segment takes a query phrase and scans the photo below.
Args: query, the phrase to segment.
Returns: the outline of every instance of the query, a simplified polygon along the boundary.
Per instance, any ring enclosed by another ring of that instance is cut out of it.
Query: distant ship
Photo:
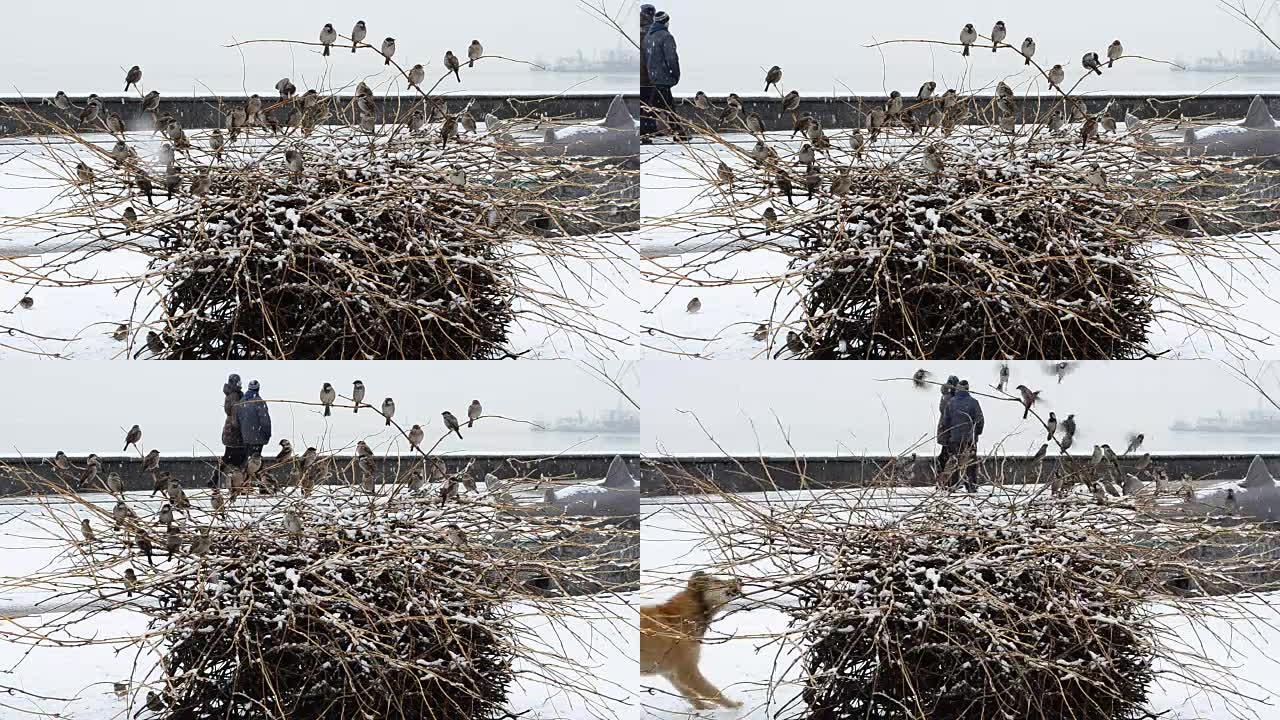
[[[640,417],[638,413],[622,410],[612,410],[594,417],[587,417],[580,411],[576,416],[560,418],[553,422],[542,423],[532,429],[542,432],[562,432],[634,435],[640,433]]]
[[[1280,435],[1280,415],[1270,412],[1254,410],[1242,416],[1228,417],[1221,414],[1213,417],[1202,417],[1191,423],[1184,421],[1177,421],[1170,426],[1170,430],[1177,432],[1197,432],[1254,435]]]
[[[590,57],[585,56],[580,49],[575,56],[563,57],[551,62],[546,62],[539,59],[532,70],[568,73],[626,74],[633,75],[638,72],[639,56],[634,50],[617,49],[594,54]]]
[[[1230,58],[1220,51],[1214,57],[1203,57],[1192,62],[1180,62],[1171,68],[1175,71],[1227,73],[1262,75],[1280,75],[1280,56],[1274,52],[1260,49],[1253,49],[1244,51]]]

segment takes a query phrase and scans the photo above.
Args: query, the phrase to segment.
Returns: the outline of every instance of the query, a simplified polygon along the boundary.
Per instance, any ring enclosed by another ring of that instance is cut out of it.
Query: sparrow
[[[56,454],[53,463],[54,467],[59,470],[65,471],[71,469],[72,465],[68,457],[63,450],[59,450]]]
[[[797,163],[803,165],[812,165],[816,159],[816,155],[813,146],[809,143],[804,143],[797,154]]]
[[[356,448],[356,453],[358,458],[372,458],[375,454],[364,440],[358,440]]]
[[[279,442],[280,449],[274,459],[278,462],[284,462],[289,460],[293,454],[293,449],[291,443],[288,439],[281,439]]]
[[[1143,489],[1143,484],[1138,478],[1132,475],[1126,475],[1122,483],[1122,493],[1126,495],[1135,495]]]
[[[1104,457],[1104,453],[1101,446],[1095,444],[1091,457],[1091,463],[1096,466],[1101,464]]]
[[[687,303],[686,308],[687,313],[694,314],[699,313],[702,307],[702,303],[698,297],[694,297]]]
[[[388,397],[383,400],[381,411],[385,419],[385,425],[390,427],[392,418],[395,412],[395,403],[391,397]]]
[[[1056,416],[1054,412],[1050,412],[1048,420],[1046,424],[1048,433],[1047,436],[1047,440],[1052,441],[1057,431],[1058,423]]]
[[[1091,163],[1084,176],[1084,180],[1088,185],[1098,187],[1106,186],[1106,178],[1105,173],[1097,163]]]
[[[210,527],[203,527],[191,545],[189,552],[192,555],[206,555],[211,549]]]
[[[331,416],[331,408],[336,398],[336,393],[331,384],[326,382],[323,385],[320,395],[320,401],[324,407],[324,416]]]
[[[126,590],[127,597],[131,597],[138,583],[136,572],[131,568],[126,568],[124,572],[124,583]],[[149,695],[155,695],[152,691]]]
[[[900,116],[903,111],[904,103],[900,92],[894,89],[890,94],[885,110],[888,117],[892,118]]]
[[[82,488],[96,481],[100,468],[100,462],[96,454],[90,454],[86,460],[86,464],[77,483],[77,488]]]
[[[1110,44],[1107,51],[1108,60],[1107,67],[1112,69],[1114,61],[1115,61],[1123,56],[1124,50],[1122,43],[1117,39]]]
[[[1039,398],[1040,391],[1032,391],[1024,385],[1020,385],[1015,388],[1019,390],[1021,397],[1021,401],[1024,406],[1024,412],[1023,419],[1027,418],[1032,407]]]
[[[1124,454],[1127,455],[1132,453],[1139,449],[1144,441],[1145,437],[1143,433],[1138,433],[1130,438],[1127,448]]]
[[[285,150],[285,157],[286,165],[295,176],[301,175],[303,168],[303,158],[302,153],[299,149],[291,147]]]
[[[444,65],[447,71],[454,73],[456,78],[459,83],[461,82],[459,68],[460,70],[460,62],[457,57],[453,54],[451,50],[447,50],[444,59]]]
[[[455,546],[462,546],[466,542],[464,533],[457,524],[451,523],[445,526],[444,533],[444,537],[449,544]]]
[[[324,47],[323,52],[323,56],[327,57],[330,55],[331,47],[336,41],[337,37],[336,31],[331,23],[326,23],[322,29],[319,38],[320,42]]]
[[[850,136],[850,148],[856,155],[860,156],[865,146],[865,139],[860,129],[854,128]]]
[[[1150,453],[1146,453],[1135,463],[1135,468],[1138,470],[1144,470],[1151,466],[1151,457]]]
[[[284,522],[285,528],[292,538],[297,539],[301,536],[303,529],[302,521],[298,514],[292,509],[286,509],[284,516]]]
[[[408,433],[408,439],[412,449],[420,449],[420,444],[424,437],[424,432],[420,425],[414,424]]]
[[[169,196],[175,195],[181,189],[181,175],[178,166],[174,164],[167,165],[164,181],[166,191]]]
[[[468,56],[469,60],[468,65],[469,68],[474,67],[474,62],[483,56],[483,45],[477,40],[473,40],[468,48]]]
[[[1066,119],[1064,113],[1060,110],[1051,112],[1047,126],[1051,132],[1056,132],[1066,125]]]
[[[411,492],[417,492],[426,486],[426,481],[421,471],[415,470],[409,474],[407,483]]]
[[[1001,20],[996,22],[992,30],[991,36],[993,42],[992,49],[992,53],[996,52],[999,44],[1003,43],[1007,34],[1005,23]]]
[[[1088,52],[1082,58],[1082,66],[1087,70],[1093,71],[1100,76],[1102,75],[1098,53],[1094,52]]]
[[[1118,459],[1110,445],[1105,443],[1101,446],[1105,459],[1118,469],[1119,468]]]
[[[774,85],[776,89],[781,90],[778,86],[783,76],[782,70],[779,66],[775,65],[767,71],[765,79],[764,91],[767,91],[770,85]]]
[[[164,503],[161,507],[157,517],[157,524],[164,525],[169,525],[173,523],[174,517],[172,505],[168,503]]]
[[[741,101],[736,93],[730,93],[727,99],[725,108],[718,121],[718,126],[723,126],[727,123],[733,123],[737,121],[742,109]]]
[[[460,188],[465,187],[466,181],[466,175],[464,170],[458,167],[450,166],[443,171],[443,176],[446,182],[456,187]]]
[[[813,125],[815,121],[811,114],[807,112],[799,115],[794,115],[793,130],[792,139],[798,134],[803,134],[803,136],[808,137],[810,129]]]
[[[133,229],[138,224],[138,217],[137,212],[132,206],[128,206],[122,213],[122,221],[127,230]],[[113,337],[117,340],[123,340],[127,335],[127,326],[119,326]],[[125,327],[122,333],[120,327]],[[114,337],[118,334],[120,337]]]
[[[770,235],[773,230],[776,229],[778,222],[778,217],[776,212],[773,207],[767,207],[763,213],[762,217],[765,227],[765,232],[766,236]]]
[[[445,115],[441,123],[440,133],[442,144],[442,149],[447,147],[447,143],[450,137],[457,138],[457,119],[451,115]]]
[[[881,108],[875,108],[867,115],[867,121],[869,132],[869,142],[874,143],[880,132],[887,120],[887,114],[885,110]]]
[[[1074,414],[1070,414],[1061,424],[1064,433],[1069,437],[1074,436],[1077,428]]]
[[[813,164],[809,164],[804,178],[806,191],[808,195],[812,196],[819,192],[821,188],[821,176],[817,166]]]
[[[1114,134],[1117,129],[1117,124],[1114,118],[1110,114],[1104,113],[1101,117],[1099,124],[1104,132]]]
[[[841,196],[848,194],[852,188],[852,179],[847,170],[837,175],[836,179],[832,182],[831,189],[831,194]]]
[[[785,194],[790,205],[794,206],[793,191],[793,185],[791,180],[785,172],[779,171],[775,177],[775,181],[778,187],[780,193]]]
[[[1073,436],[1067,433],[1059,443],[1061,450],[1061,454],[1066,454],[1068,450],[1072,446],[1073,440]]]
[[[999,367],[998,379],[998,383],[996,387],[996,391],[1003,391],[1006,389],[1010,374],[1010,368],[1008,363],[1001,363]]]
[[[470,134],[475,134],[477,131],[477,123],[473,116],[468,112],[464,111],[459,117],[459,121],[463,129]]]
[[[166,494],[175,509],[182,510],[190,508],[190,502],[179,482],[170,473],[166,472],[161,474],[168,477],[168,484]]]
[[[128,90],[129,85],[133,85],[141,92],[138,84],[142,78],[142,72],[139,66],[135,65],[130,68],[126,75],[125,82],[124,91]]]
[[[90,99],[86,105],[82,110],[79,117],[79,124],[84,125],[92,123],[98,119],[101,107],[97,99]]]
[[[353,382],[352,397],[354,405],[353,413],[358,413],[358,409],[361,405],[366,395],[366,390],[365,386],[361,380],[358,379]]]
[[[930,375],[930,373],[923,368],[916,370],[912,377],[913,385],[918,389],[923,389],[927,388],[927,380]]]
[[[710,100],[704,91],[700,90],[695,94],[694,104],[697,109],[704,111],[708,111],[714,109]]]
[[[316,448],[312,447],[308,447],[301,457],[299,465],[304,470],[308,469],[314,465],[317,459],[318,455]]]
[[[129,159],[133,153],[126,143],[122,140],[118,140],[115,144],[110,154],[112,158],[116,161],[116,167],[122,167]]]
[[[1061,91],[1061,84],[1065,78],[1065,71],[1061,64],[1056,64],[1048,71],[1048,77],[1051,87],[1055,88]]]
[[[461,440],[462,438],[460,431],[460,426],[458,421],[452,413],[448,411],[443,411],[442,415],[444,423],[449,430],[455,432]]]
[[[136,515],[125,503],[122,498],[116,502],[113,508],[112,514],[114,525],[118,530],[122,525],[137,519]]]
[[[471,428],[475,420],[480,418],[483,411],[481,403],[477,400],[473,400],[468,408],[467,414],[469,419],[467,425],[467,427]]]
[[[290,78],[286,77],[278,81],[275,85],[275,87],[279,94],[281,99],[288,99],[296,94],[296,87],[292,82]]]
[[[245,476],[251,480],[256,477],[262,468],[263,460],[260,453],[255,452],[246,459],[245,470]]]
[[[70,110],[73,106],[70,99],[64,91],[59,90],[55,96],[53,103],[57,109],[64,111]]]
[[[211,508],[214,513],[220,513],[225,507],[225,500],[219,488],[215,487],[211,492],[210,501]]]
[[[726,164],[723,160],[720,160],[717,167],[717,178],[720,183],[727,186],[732,189],[734,178],[734,174],[732,168]]]
[[[106,482],[106,487],[109,492],[118,496],[123,492],[123,486],[121,476],[116,472],[112,472],[108,474]]]
[[[416,64],[408,71],[408,81],[410,86],[421,89],[420,86],[425,78],[425,70],[422,64]]]
[[[1025,59],[1024,66],[1029,66],[1036,51],[1036,44],[1033,38],[1027,36],[1024,40],[1021,46],[1021,53]]]
[[[152,449],[146,455],[143,462],[143,470],[147,472],[156,472],[159,467],[160,452],[156,449]]]
[[[381,54],[385,57],[384,66],[389,66],[396,49],[396,44],[395,39],[391,37],[384,38],[381,48]]]
[[[960,41],[963,46],[963,51],[962,55],[966,57],[970,55],[971,46],[977,41],[977,33],[974,24],[970,23],[965,25],[960,34]]]
[[[367,29],[365,21],[361,20],[356,22],[351,32],[352,44],[352,53],[354,54],[357,50],[358,45],[364,41],[367,36]]]
[[[917,102],[923,102],[932,98],[937,86],[937,83],[933,81],[926,81],[920,88],[917,95]]]
[[[931,174],[936,175],[941,173],[944,169],[945,163],[940,151],[936,145],[930,145],[925,148],[923,156],[925,169]]]
[[[406,124],[411,133],[416,132],[422,128],[426,122],[425,112],[420,107],[414,109],[410,114]]]
[[[82,184],[92,185],[95,179],[95,175],[92,169],[82,161],[77,163],[76,172],[78,181]]]
[[[138,528],[135,540],[139,550],[145,555],[149,564],[154,566],[153,549],[153,545],[149,535],[144,531]]]
[[[134,424],[126,434],[125,443],[122,451],[128,449],[129,445],[134,445],[136,449],[142,437],[142,432],[138,424]]]
[[[86,544],[91,544],[96,541],[95,535],[88,518],[83,518],[81,524],[81,528],[82,536]]]
[[[152,90],[145,95],[142,102],[142,110],[145,112],[149,112],[154,113],[158,110],[160,102],[160,94],[158,91]]]
[[[745,122],[745,128],[750,134],[758,136],[764,133],[763,123],[762,119],[758,113],[752,112],[747,118]]]
[[[1086,146],[1088,141],[1091,137],[1096,139],[1098,132],[1097,120],[1091,115],[1086,117],[1081,128],[1081,132],[1082,148]]]
[[[779,117],[781,117],[787,112],[794,112],[799,108],[800,102],[800,95],[798,91],[792,90],[785,95],[780,101],[780,106]]]
[[[118,136],[124,134],[125,130],[124,124],[122,118],[118,113],[113,111],[108,115],[107,124],[108,132]]]
[[[195,179],[193,179],[190,190],[191,194],[198,196],[207,195],[211,188],[211,178],[207,167],[201,167],[198,171]]]

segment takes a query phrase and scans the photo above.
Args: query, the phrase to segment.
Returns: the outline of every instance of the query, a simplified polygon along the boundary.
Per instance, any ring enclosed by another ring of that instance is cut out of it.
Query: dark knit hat
[[[640,16],[652,16],[656,13],[656,9],[654,5],[650,4],[642,4],[640,7]]]
[[[228,376],[227,380],[227,384],[237,388],[241,386],[241,377],[237,374],[233,373]]]
[[[665,23],[669,21],[669,15],[664,11],[658,11],[654,17],[654,22],[659,23]]]
[[[251,380],[248,386],[248,390],[257,390],[260,388],[258,380]]]

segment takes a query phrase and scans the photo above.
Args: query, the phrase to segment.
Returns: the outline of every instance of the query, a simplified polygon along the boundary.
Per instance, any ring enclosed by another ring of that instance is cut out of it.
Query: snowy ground
[[[790,357],[784,347],[787,330],[799,326],[798,295],[794,283],[784,284],[775,279],[786,273],[787,256],[774,250],[754,249],[729,255],[726,250],[741,250],[761,239],[762,226],[737,228],[724,223],[706,222],[673,226],[665,219],[710,206],[713,197],[699,177],[713,176],[717,159],[729,154],[724,148],[704,142],[683,146],[661,142],[642,146],[642,214],[648,226],[635,241],[647,282],[635,292],[645,314],[641,323],[643,343],[652,351],[725,359]],[[1248,352],[1261,357],[1280,356],[1280,345],[1274,336],[1280,329],[1280,297],[1267,289],[1280,282],[1280,251],[1273,251],[1276,268],[1215,261],[1210,264],[1219,279],[1181,267],[1176,268],[1185,283],[1228,307],[1215,315],[1216,321],[1235,328],[1252,339],[1231,346],[1168,316],[1152,329],[1149,345],[1153,352],[1172,350],[1167,357],[1224,359]],[[802,140],[791,140],[789,132],[767,133],[767,142],[783,157],[798,150]],[[749,150],[756,140],[745,134],[725,135],[731,143]],[[830,132],[833,145],[846,148],[850,131],[841,129]],[[769,337],[761,342],[751,337],[761,323],[769,323]],[[693,297],[699,297],[703,308],[694,315],[685,308]],[[759,217],[763,206],[743,212]],[[802,209],[807,200],[796,201]]]
[[[1229,700],[1207,688],[1190,686],[1165,674],[1150,690],[1150,709],[1168,720],[1222,720],[1253,715],[1262,720],[1280,720],[1280,691],[1273,682],[1280,664],[1273,656],[1275,647],[1280,647],[1280,594],[1259,596],[1249,608],[1267,621],[1215,621],[1207,627],[1189,628],[1185,616],[1170,616],[1165,620],[1187,644],[1218,659],[1233,670],[1228,680],[1253,697],[1247,701]],[[701,716],[730,720],[767,720],[799,694],[796,672],[784,672],[800,654],[796,647],[774,641],[775,636],[786,631],[787,618],[780,611],[744,608],[714,623],[703,646],[701,667],[705,675],[730,697],[744,702],[741,710],[704,711]],[[725,507],[705,498],[685,497],[646,502],[642,507],[642,568],[640,604],[663,600],[677,590],[692,571],[726,560],[699,524],[698,516]],[[666,720],[694,717],[696,713],[662,678],[647,676],[640,678],[641,717]],[[910,508],[927,490],[912,489],[895,492],[841,491],[866,495],[862,500],[890,515]],[[775,493],[747,497],[775,502],[809,495],[805,493]],[[778,682],[771,682],[774,667],[779,668]],[[995,490],[981,490],[978,501]]]
[[[0,573],[8,579],[0,587],[0,677],[0,686],[10,686],[37,696],[12,694],[0,697],[0,720],[30,717],[32,712],[76,720],[99,720],[134,717],[147,690],[137,685],[124,698],[114,694],[113,683],[131,678],[140,682],[155,669],[156,655],[123,638],[147,630],[147,617],[127,608],[110,610],[86,622],[84,613],[72,610],[92,598],[84,594],[63,592],[38,581],[40,576],[68,565],[65,546],[55,538],[62,535],[52,517],[61,517],[67,534],[76,533],[76,520],[85,513],[77,506],[53,499],[54,515],[45,514],[31,498],[0,503]],[[633,596],[621,596],[595,604],[560,628],[520,605],[510,607],[524,644],[581,660],[586,671],[568,671],[572,686],[593,687],[609,699],[602,701],[538,679],[536,667],[517,667],[517,684],[511,688],[510,710],[531,719],[580,720],[635,718],[637,616]],[[33,628],[55,621],[66,625],[50,639],[69,642],[68,646],[32,648],[22,637],[25,628]],[[160,502],[151,500],[148,493],[128,493],[128,503],[145,520],[157,511]],[[85,499],[109,509],[112,499],[105,494],[89,494]],[[203,490],[189,493],[196,509],[209,506]],[[262,510],[279,498],[252,498],[248,501]],[[108,585],[104,602],[116,602]],[[75,641],[92,637],[90,645]],[[583,601],[567,598],[569,604]]]
[[[14,334],[0,341],[0,359],[38,354],[77,359],[111,359],[135,356],[144,345],[148,322],[156,322],[156,293],[151,283],[134,280],[146,272],[147,258],[136,250],[120,249],[98,252],[87,258],[84,249],[109,247],[108,242],[78,236],[54,238],[25,229],[0,230],[0,329],[16,328],[32,335]],[[639,323],[640,307],[629,293],[641,283],[634,252],[625,238],[610,241],[610,257],[576,258],[555,264],[540,254],[513,249],[517,259],[535,274],[542,290],[575,300],[576,308],[549,300],[557,317],[548,317],[546,308],[520,303],[508,343],[509,350],[529,358],[612,358],[638,355],[631,329]],[[0,220],[66,207],[59,184],[49,178],[50,171],[59,172],[50,152],[28,138],[0,140]],[[129,133],[128,142],[144,160],[156,158],[164,139],[148,132]],[[85,137],[108,151],[115,140],[103,133]],[[133,318],[126,341],[112,339],[115,328]],[[189,133],[194,145],[204,147],[208,130]],[[72,146],[57,142],[58,156],[77,154]],[[26,294],[36,302],[33,308],[24,310],[17,303]],[[43,279],[63,286],[33,288]]]

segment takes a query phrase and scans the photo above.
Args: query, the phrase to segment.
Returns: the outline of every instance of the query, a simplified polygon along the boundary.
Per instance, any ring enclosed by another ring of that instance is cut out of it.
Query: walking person
[[[224,401],[223,405],[225,417],[220,440],[224,446],[224,454],[213,472],[208,484],[212,488],[220,487],[222,474],[229,467],[242,467],[247,457],[236,418],[236,408],[243,396],[240,376],[234,373],[229,375],[223,387]]]
[[[947,404],[954,396],[960,381],[958,377],[952,374],[940,388],[941,397],[939,403],[938,420],[936,434],[936,440],[941,449],[938,456],[936,473],[938,478],[942,478],[944,473],[948,470],[947,463],[953,458],[953,449],[949,442],[949,431],[945,424]]]
[[[271,421],[267,404],[260,396],[260,384],[255,380],[249,383],[248,387],[236,409],[236,417],[246,457],[260,455],[263,447],[271,440]]]
[[[674,139],[681,141],[688,139],[681,123],[675,113],[675,104],[671,89],[678,84],[680,79],[680,67],[676,42],[669,29],[670,17],[665,11],[658,11],[645,37],[645,55],[648,77],[653,86],[653,102],[660,128],[665,123],[669,128]]]
[[[641,141],[645,143],[651,143],[651,136],[656,133],[657,127],[656,120],[650,107],[653,103],[654,88],[649,77],[646,54],[646,36],[652,24],[656,9],[652,4],[643,4],[640,8],[640,88],[641,110],[640,129]]]
[[[943,424],[947,431],[949,444],[957,469],[957,474],[955,484],[959,484],[961,475],[968,491],[973,494],[977,491],[978,481],[977,443],[984,429],[984,418],[980,403],[970,395],[968,381],[961,381],[950,400],[945,405]]]

